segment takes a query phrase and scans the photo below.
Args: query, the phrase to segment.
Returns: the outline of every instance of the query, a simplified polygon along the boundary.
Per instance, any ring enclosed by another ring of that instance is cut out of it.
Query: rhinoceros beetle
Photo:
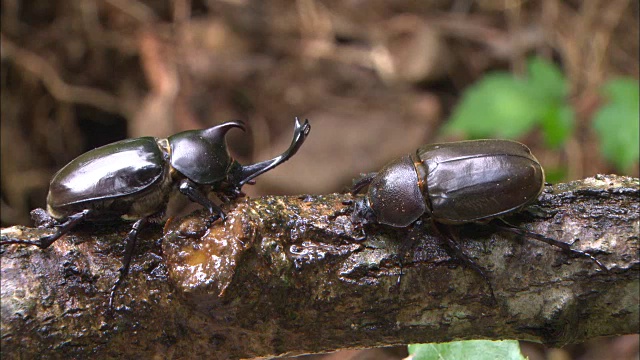
[[[114,219],[136,220],[126,238],[126,251],[120,277],[112,289],[110,300],[112,306],[115,290],[127,275],[138,232],[151,219],[160,219],[165,213],[170,196],[178,192],[206,208],[211,215],[208,226],[218,219],[224,220],[225,212],[206,196],[213,191],[222,201],[227,202],[243,195],[241,191],[242,186],[261,174],[272,169],[292,157],[302,145],[310,131],[308,120],[301,124],[296,117],[293,139],[288,149],[282,154],[272,159],[250,165],[241,165],[228,154],[225,136],[229,130],[235,128],[246,129],[242,122],[230,121],[207,129],[184,131],[163,139],[146,137],[123,140],[97,148],[81,155],[59,170],[52,178],[47,198],[47,210],[37,209],[31,213],[38,224],[56,228],[55,233],[32,241],[2,237],[0,244],[21,244],[37,246],[44,249],[71,230],[80,222]]]
[[[474,140],[421,146],[417,151],[390,162],[378,172],[367,174],[353,184],[352,192],[356,194],[368,186],[366,194],[354,202],[352,218],[356,224],[378,223],[396,227],[406,227],[420,219],[425,214],[430,218],[435,229],[442,235],[456,255],[487,280],[483,271],[463,253],[446,226],[476,222],[487,222],[492,219],[516,212],[537,199],[545,184],[544,170],[529,148],[519,142],[507,140]],[[602,269],[607,270],[598,260],[588,253],[571,248],[569,244],[524,230],[504,222],[503,230],[540,240],[574,254],[590,258]]]

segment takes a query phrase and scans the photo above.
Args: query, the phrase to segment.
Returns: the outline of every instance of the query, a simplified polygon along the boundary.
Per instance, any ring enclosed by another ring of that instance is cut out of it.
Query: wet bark
[[[158,224],[142,232],[127,281],[117,294],[113,313],[108,313],[108,293],[118,274],[124,247],[122,240],[128,230],[127,224],[85,225],[46,249],[12,245],[2,247],[1,341],[3,358],[105,358],[110,357],[241,358],[334,351],[338,349],[471,339],[524,339],[556,346],[584,341],[594,337],[638,332],[640,190],[639,179],[613,176],[602,176],[547,187],[538,202],[505,220],[535,232],[572,244],[574,248],[590,252],[608,268],[604,271],[588,258],[571,256],[555,247],[501,231],[491,224],[457,226],[450,229],[463,251],[483,269],[496,296],[492,298],[487,281],[446,251],[428,219],[401,229],[375,225],[360,227],[351,220],[348,194],[313,196],[265,197],[240,201],[230,206],[226,222],[218,222],[196,239],[180,236],[185,230],[202,231],[204,222],[201,212],[167,222],[163,230]],[[25,239],[40,236],[52,230],[14,227],[2,230],[3,235]]]

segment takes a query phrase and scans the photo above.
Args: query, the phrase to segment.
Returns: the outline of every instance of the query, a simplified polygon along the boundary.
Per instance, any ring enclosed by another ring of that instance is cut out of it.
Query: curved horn
[[[307,119],[302,125],[296,116],[293,138],[289,148],[283,153],[275,158],[254,164],[251,165],[241,166],[238,172],[230,176],[234,177],[230,181],[237,186],[241,187],[249,181],[263,173],[270,170],[291,158],[298,150],[304,142],[310,131],[310,125]]]
[[[233,128],[240,128],[241,130],[246,132],[246,126],[243,122],[238,120],[229,121],[213,127],[201,130],[202,135],[207,138],[220,138],[220,139],[224,138],[227,132]]]

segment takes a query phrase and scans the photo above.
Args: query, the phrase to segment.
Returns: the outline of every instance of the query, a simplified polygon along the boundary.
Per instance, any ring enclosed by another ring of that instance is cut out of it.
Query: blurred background
[[[128,137],[152,136],[163,137],[185,130],[208,127],[235,118],[248,123],[249,132],[233,131],[227,137],[232,154],[243,164],[260,161],[281,153],[291,141],[294,117],[308,118],[313,128],[309,137],[294,159],[258,178],[257,184],[244,189],[251,197],[267,194],[318,194],[343,191],[359,173],[377,170],[387,162],[428,143],[477,138],[513,138],[528,144],[546,169],[549,182],[574,180],[604,172],[638,176],[639,1],[629,0],[602,1],[520,0],[347,1],[169,0],[163,1],[141,0],[2,0],[0,16],[1,225],[30,224],[29,210],[44,206],[49,180],[58,169],[83,152]],[[634,335],[560,349],[548,349],[532,344],[522,344],[529,359],[638,359],[638,337]],[[407,355],[401,349],[341,353],[326,356],[343,359],[397,359]]]

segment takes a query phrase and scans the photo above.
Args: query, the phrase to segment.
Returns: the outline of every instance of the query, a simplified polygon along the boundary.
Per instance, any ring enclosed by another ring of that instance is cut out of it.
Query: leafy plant
[[[540,58],[531,58],[528,63],[528,75],[526,79],[519,78],[508,72],[494,72],[487,75],[465,92],[460,103],[454,112],[451,119],[443,129],[444,133],[461,133],[471,138],[501,137],[506,138],[517,138],[532,130],[537,125],[541,126],[548,146],[556,147],[561,146],[574,129],[574,112],[565,100],[568,90],[565,77],[555,65]]]
[[[512,340],[499,341],[477,340],[472,340],[468,341],[461,341],[437,344],[421,344],[409,345],[409,353],[413,360],[445,360],[468,359],[480,360],[487,359],[523,360],[525,359],[521,353],[518,341]]]
[[[616,165],[617,168],[624,170],[629,169],[638,159],[640,155],[640,92],[637,82],[629,79],[618,79],[607,82],[603,87],[603,95],[610,101],[598,110],[594,117],[593,124],[599,138],[601,151],[606,159]]]
[[[559,68],[552,63],[535,56],[528,61],[526,78],[519,78],[508,72],[494,72],[487,75],[466,91],[448,123],[442,128],[445,134],[457,133],[469,138],[488,138],[492,137],[517,138],[537,127],[541,129],[547,146],[554,148],[562,146],[575,129],[575,113],[571,105],[567,102],[568,88],[566,79]],[[603,95],[610,101],[595,114],[593,125],[599,136],[603,156],[621,170],[628,170],[639,158],[639,100],[638,81],[630,79],[619,79],[608,82],[603,88]]]

